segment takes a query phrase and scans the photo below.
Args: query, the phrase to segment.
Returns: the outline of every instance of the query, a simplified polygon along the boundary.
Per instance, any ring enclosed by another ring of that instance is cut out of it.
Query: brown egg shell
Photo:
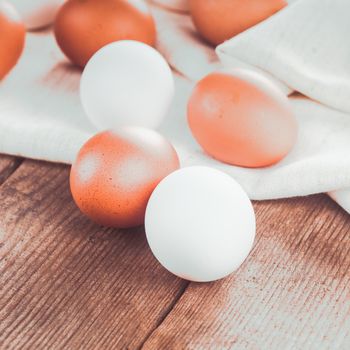
[[[82,147],[71,169],[70,180],[71,192],[76,203],[83,213],[96,222],[106,226],[125,228],[137,226],[143,224],[147,202],[154,189],[164,177],[179,168],[179,160],[177,154],[171,144],[162,136],[154,131],[141,128],[124,128],[117,131],[105,131],[94,136]]]
[[[155,46],[156,36],[156,30],[155,23],[146,3],[141,0],[87,0],[83,1],[77,0],[68,0],[61,8],[56,17],[54,28],[55,36],[58,44],[63,52],[72,62],[81,67],[84,67],[93,54],[106,45],[112,42],[122,40],[133,40],[142,42],[151,46]]]
[[[208,42],[214,45],[218,45],[251,27],[266,19],[287,5],[286,0],[189,0],[191,16],[198,31]]]
[[[216,72],[208,75],[197,84],[190,98],[188,105],[188,123],[194,137],[206,152],[215,158],[226,163],[246,167],[265,167],[276,163],[283,159],[292,149],[296,141],[298,126],[290,104],[286,96],[271,82],[256,73],[245,70],[236,70],[229,72]]]
[[[5,1],[0,1],[0,80],[4,78],[17,63],[23,51],[25,42],[25,36],[26,32],[25,27],[20,18],[18,14],[14,8],[11,4]]]

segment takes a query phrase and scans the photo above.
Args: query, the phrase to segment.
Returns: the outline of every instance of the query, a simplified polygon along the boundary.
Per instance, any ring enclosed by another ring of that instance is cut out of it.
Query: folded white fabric
[[[231,68],[242,67],[257,70],[273,80],[287,94],[297,91],[310,98],[299,96],[290,98],[298,120],[300,131],[298,142],[294,150],[284,161],[273,167],[258,170],[237,168],[224,165],[214,164],[230,173],[243,184],[251,197],[256,199],[285,197],[304,195],[320,192],[332,192],[331,196],[350,213],[350,190],[345,189],[350,186],[350,160],[347,155],[350,148],[350,102],[350,46],[347,42],[347,35],[350,31],[350,22],[348,18],[350,3],[346,0],[300,0],[291,2],[289,6],[267,20],[228,41],[217,48],[217,52],[224,65]],[[160,49],[175,68],[194,81],[215,67],[215,59],[210,48],[198,38],[188,17],[162,12],[157,12],[158,23],[164,33],[161,37]],[[201,154],[197,152],[197,161],[215,163]],[[167,28],[170,21],[172,29],[167,32]]]
[[[226,165],[212,159],[203,153],[192,137],[186,123],[186,103],[195,81],[219,66],[214,50],[201,41],[195,31],[188,15],[155,8],[154,13],[158,28],[158,48],[168,60],[175,71],[177,89],[175,100],[161,130],[174,144],[180,156],[182,165],[204,164],[218,168],[232,175],[241,183],[252,199],[267,199],[305,195],[314,193],[335,191],[332,195],[350,212],[349,192],[343,190],[350,187],[350,160],[347,153],[350,148],[350,117],[346,112],[336,111],[333,107],[349,112],[349,70],[350,47],[346,42],[350,27],[345,18],[350,6],[346,0],[300,0],[273,17],[222,45],[217,49],[223,61],[230,66],[248,66],[262,71],[279,83],[286,93],[295,90],[321,102],[316,102],[301,96],[291,97],[300,128],[298,143],[292,153],[280,163],[275,166],[263,169],[247,169]],[[57,47],[51,33],[39,34],[28,34],[25,53],[15,69],[4,82],[0,83],[0,152],[51,161],[71,163],[82,143],[96,131],[89,122],[81,108],[78,94],[80,72],[69,65]]]
[[[95,132],[85,115],[80,105],[78,90],[80,77],[80,71],[74,68],[68,63],[59,50],[51,33],[31,33],[27,35],[25,52],[16,67],[0,85],[0,153],[4,153],[57,162],[71,163],[82,144],[87,138]]]
[[[349,14],[350,10],[350,2],[346,0],[299,0],[266,21],[218,47],[217,52],[222,61],[229,66],[234,66],[236,61],[240,61],[267,72],[293,91],[301,92],[306,96],[319,102],[325,106],[350,113],[350,46],[346,39],[350,30]],[[329,190],[339,190],[331,193],[331,197],[338,201],[350,213],[350,190],[346,190],[343,186],[349,186],[348,180],[350,173],[350,167],[347,163],[350,136],[349,121],[350,115],[344,115],[326,107],[318,106],[310,100],[304,99],[304,115],[302,122],[302,131],[309,140],[309,144],[316,145],[316,141],[324,139],[323,145],[318,150],[318,167],[314,167],[311,161],[305,169],[305,176],[309,177],[317,169],[318,182],[322,183],[329,177]],[[342,177],[346,179],[344,185],[336,183],[335,172],[340,169],[332,164],[344,164]],[[317,119],[306,128],[303,121],[313,117]],[[326,126],[329,120],[328,130],[329,134],[321,135]],[[299,121],[302,114],[297,111]],[[303,156],[307,159],[308,153]]]

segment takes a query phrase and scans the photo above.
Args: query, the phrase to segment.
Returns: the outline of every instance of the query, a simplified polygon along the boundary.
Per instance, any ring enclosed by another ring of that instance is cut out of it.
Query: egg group
[[[105,131],[94,136],[83,145],[71,169],[70,178],[70,186],[73,197],[79,209],[94,221],[102,225],[123,228],[133,227],[143,224],[147,202],[153,190],[162,179],[170,173],[179,168],[179,159],[172,145],[162,136],[155,131],[142,128],[122,128],[117,131]]]
[[[151,46],[155,44],[156,36],[156,30],[153,18],[146,3],[142,0],[68,0],[61,8],[55,20],[55,35],[58,44],[66,56],[74,63],[79,66],[84,67],[93,54],[106,45],[112,42],[120,40],[134,40],[146,43]]]
[[[152,252],[161,264],[172,273],[184,279],[199,282],[207,282],[223,278],[237,269],[243,262],[252,248],[255,236],[255,214],[250,201],[241,186],[229,175],[212,168],[197,166],[181,169],[171,174],[161,181],[154,191],[147,206],[145,221],[146,236]]]
[[[254,72],[242,69],[229,71],[212,73],[197,83],[188,103],[188,122],[193,135],[198,142],[209,155],[225,163],[246,167],[263,167],[277,163],[289,153],[295,144],[297,136],[297,123],[290,104],[286,96],[269,80]]]
[[[80,93],[82,105],[88,117],[95,126],[101,130],[131,125],[152,128],[156,128],[160,125],[168,110],[174,94],[174,81],[170,67],[160,53],[148,45],[135,41],[119,41],[108,45],[99,50],[88,63],[83,72],[80,85]]]
[[[286,0],[189,0],[190,10],[193,21],[200,34],[211,44],[217,45],[244,31],[269,17],[287,5]]]
[[[0,1],[0,80],[4,78],[14,66],[15,66],[21,55],[24,47],[25,41],[25,27],[20,18],[15,8],[8,2],[4,1]]]

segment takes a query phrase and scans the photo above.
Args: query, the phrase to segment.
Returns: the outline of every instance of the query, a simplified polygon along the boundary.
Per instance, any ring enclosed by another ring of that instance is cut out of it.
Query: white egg
[[[38,29],[49,25],[53,23],[56,14],[58,10],[65,0],[10,0],[14,5],[21,16],[28,30],[29,29]]]
[[[237,269],[247,257],[253,245],[255,234],[255,214],[251,203],[247,195],[238,183],[228,175],[218,170],[206,167],[198,166],[180,169],[171,174],[161,181],[153,193],[148,203],[145,220],[145,225],[147,240],[154,255],[163,266],[175,275],[188,280],[200,282],[207,282],[223,278]]]
[[[103,130],[128,125],[156,128],[160,125],[170,106],[174,93],[174,80],[170,67],[160,53],[148,45],[134,41],[126,40],[112,43],[102,48],[90,59],[83,72],[81,80],[80,91],[81,101],[87,115],[92,122],[97,128]]]

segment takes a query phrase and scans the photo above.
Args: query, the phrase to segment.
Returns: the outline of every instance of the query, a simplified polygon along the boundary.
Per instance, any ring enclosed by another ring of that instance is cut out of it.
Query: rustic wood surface
[[[228,278],[218,282],[206,284],[189,283],[172,276],[156,262],[147,246],[142,228],[125,231],[105,229],[94,224],[80,214],[71,199],[68,183],[69,167],[4,156],[0,156],[0,349],[298,349],[350,349],[350,237],[350,217],[326,196],[322,195],[296,199],[255,203],[258,230],[254,250],[238,271]]]

